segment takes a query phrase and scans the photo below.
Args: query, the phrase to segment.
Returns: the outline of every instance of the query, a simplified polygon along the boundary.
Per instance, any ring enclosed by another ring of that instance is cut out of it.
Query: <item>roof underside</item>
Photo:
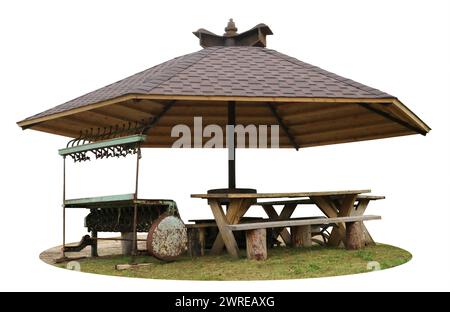
[[[296,141],[300,147],[313,146],[429,132],[430,128],[393,96],[378,90],[339,76],[272,50],[255,47],[211,47],[171,60],[38,114],[19,122],[19,126],[75,138],[84,129],[115,126],[134,121],[148,120],[160,114],[167,103],[175,101],[174,105],[164,114],[150,131],[149,140],[145,145],[151,147],[170,147],[176,139],[170,137],[171,127],[177,124],[193,125],[193,116],[203,116],[203,125],[216,124],[224,127],[227,121],[226,101],[237,101],[237,124],[269,125],[282,123],[288,128],[287,132],[280,129],[280,147],[293,147],[292,140]]]

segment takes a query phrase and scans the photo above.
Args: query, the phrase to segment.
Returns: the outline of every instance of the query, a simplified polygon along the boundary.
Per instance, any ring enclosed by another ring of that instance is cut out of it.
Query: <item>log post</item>
[[[303,226],[295,226],[291,227],[291,241],[292,247],[311,247],[312,245],[311,229],[311,225],[305,225]]]
[[[91,234],[92,238],[91,253],[91,257],[98,257],[98,242],[97,237],[98,239],[98,235],[97,231],[93,230]]]
[[[203,256],[205,255],[205,228],[188,228],[188,249],[189,255],[192,257]]]
[[[134,233],[132,232],[121,232],[121,239],[125,239],[121,241],[122,255],[127,256],[128,256],[132,255],[133,247],[133,239]]]
[[[360,249],[364,247],[364,235],[361,222],[350,222],[346,224],[346,236],[345,245],[346,249],[351,250],[356,250]]]
[[[255,229],[253,230],[246,230],[246,236],[247,258],[250,260],[267,260],[267,248],[266,233],[266,229]]]

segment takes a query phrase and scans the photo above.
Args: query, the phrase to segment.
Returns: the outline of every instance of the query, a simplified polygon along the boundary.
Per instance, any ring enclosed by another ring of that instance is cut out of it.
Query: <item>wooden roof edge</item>
[[[394,98],[393,104],[395,105],[402,111],[421,128],[423,129],[425,133],[424,135],[425,135],[432,130],[430,126],[428,125],[419,117],[411,110],[397,98]]]
[[[90,104],[83,106],[45,116],[39,116],[35,118],[28,118],[17,122],[17,125],[24,130],[30,128],[40,123],[51,120],[102,107],[115,104],[126,101],[135,99],[148,100],[157,100],[204,101],[227,101],[250,102],[297,103],[313,102],[330,103],[351,103],[355,104],[360,103],[394,103],[399,100],[395,98],[325,98],[303,97],[260,97],[238,96],[212,96],[180,95],[159,95],[137,94],[127,94],[115,98]],[[405,106],[399,102],[403,106],[414,116],[420,121],[420,119]]]

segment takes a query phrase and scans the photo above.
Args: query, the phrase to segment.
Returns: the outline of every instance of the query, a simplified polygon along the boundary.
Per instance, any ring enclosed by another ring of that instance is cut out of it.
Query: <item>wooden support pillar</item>
[[[91,235],[92,235],[91,255],[91,257],[98,257],[98,242],[97,237],[98,239],[98,235],[97,231],[92,231]]]
[[[267,248],[266,233],[266,229],[256,229],[254,230],[246,230],[246,236],[247,258],[250,260],[267,260]]]
[[[291,241],[292,247],[310,247],[312,246],[311,225],[306,225],[302,226],[295,226],[291,227]]]
[[[188,252],[191,257],[205,256],[205,228],[188,228]]]
[[[133,251],[133,244],[134,238],[133,240],[134,234],[133,232],[122,232],[121,235],[121,239],[123,239],[121,242],[122,251],[122,255],[127,256],[128,256],[132,255]]]
[[[346,249],[351,250],[356,250],[361,249],[363,248],[365,244],[364,239],[364,234],[362,228],[362,223],[360,222],[350,222],[346,224],[346,234],[345,245]]]

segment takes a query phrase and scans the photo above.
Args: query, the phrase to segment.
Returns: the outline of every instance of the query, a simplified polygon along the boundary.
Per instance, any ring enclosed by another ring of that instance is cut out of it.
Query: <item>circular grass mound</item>
[[[343,249],[315,246],[311,248],[297,249],[279,247],[268,250],[268,259],[264,261],[246,260],[244,252],[239,260],[233,259],[227,255],[215,256],[207,256],[195,258],[184,256],[174,262],[167,263],[161,262],[152,257],[144,256],[135,258],[137,263],[148,263],[148,265],[135,267],[125,270],[116,270],[116,265],[130,263],[130,257],[121,256],[119,255],[95,258],[87,258],[78,261],[81,272],[116,276],[157,279],[192,280],[266,280],[299,279],[356,274],[391,268],[408,262],[413,256],[407,251],[390,245],[379,244],[356,251],[350,251]],[[61,268],[66,268],[67,264],[53,264]]]

